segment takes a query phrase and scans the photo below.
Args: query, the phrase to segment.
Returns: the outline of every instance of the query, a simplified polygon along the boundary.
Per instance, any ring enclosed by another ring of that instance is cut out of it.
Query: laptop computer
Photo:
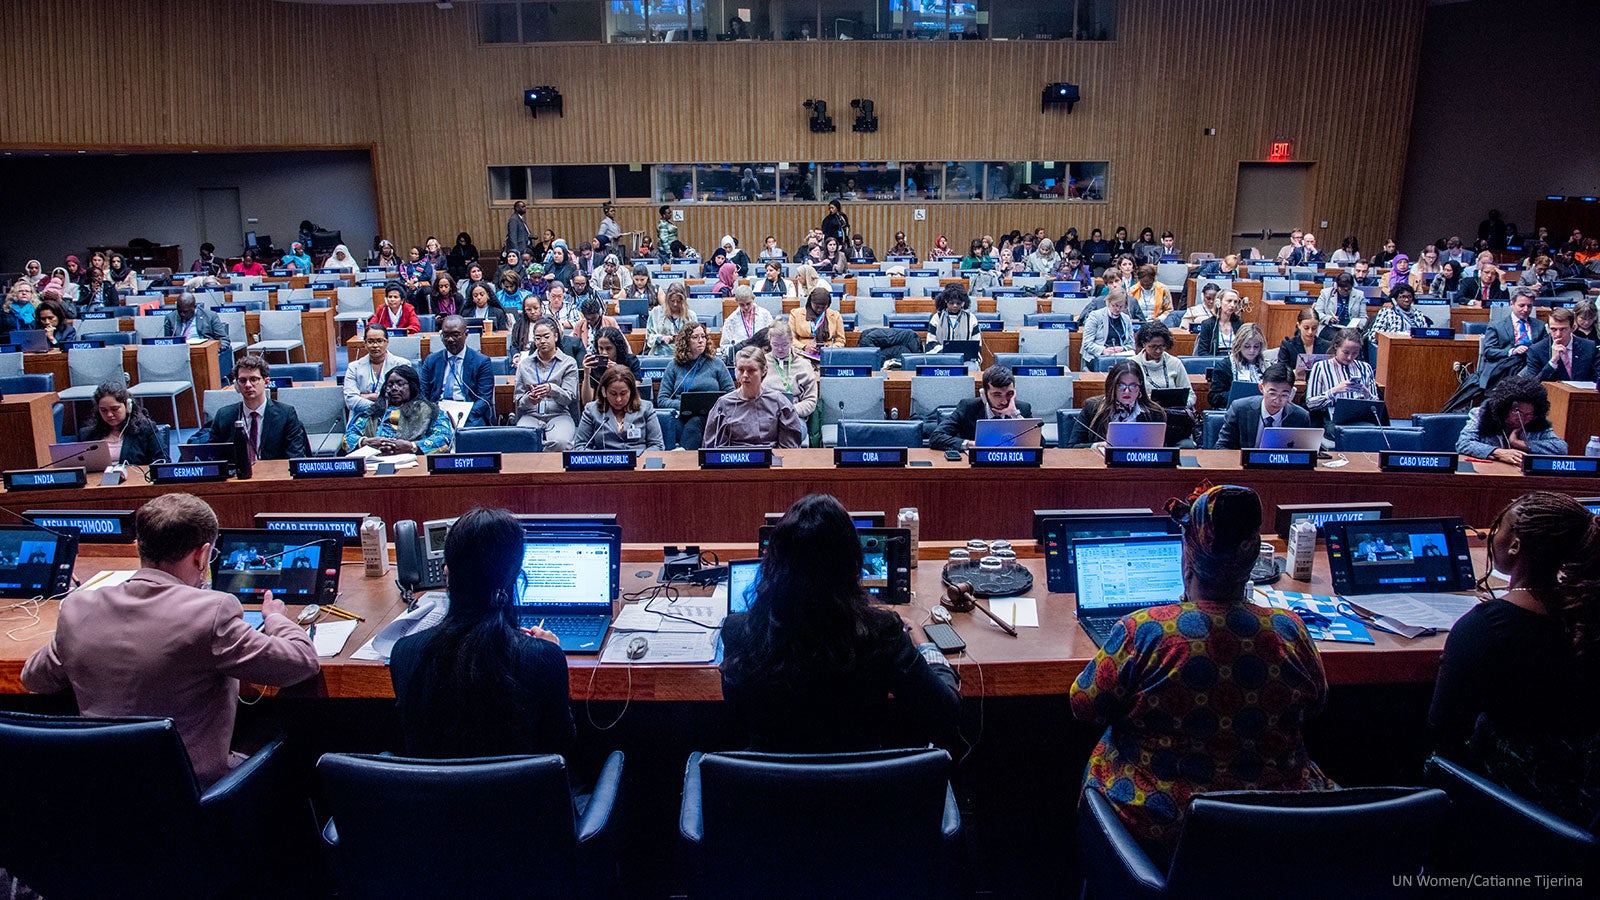
[[[64,442],[51,445],[49,449],[52,467],[63,465],[82,466],[90,470],[102,470],[112,465],[109,445],[105,440],[82,442]]]
[[[1166,422],[1112,422],[1107,425],[1107,442],[1111,447],[1158,448],[1164,446],[1167,429]]]
[[[1262,429],[1261,449],[1286,449],[1319,450],[1325,434],[1322,428],[1298,428],[1272,427]]]
[[[1141,537],[1116,537],[1079,540],[1074,542],[1075,560],[1076,608],[1079,623],[1099,647],[1103,648],[1116,622],[1135,610],[1174,603],[1183,595],[1182,538],[1179,534]]]
[[[747,612],[755,599],[755,590],[760,580],[760,558],[755,559],[735,560],[729,562],[728,601],[728,614]]]
[[[1166,409],[1184,409],[1188,406],[1189,388],[1158,388],[1150,391],[1151,400]]]
[[[715,404],[724,394],[719,391],[688,391],[681,394],[679,414],[680,418],[691,418],[697,416],[707,416]]]
[[[1038,447],[1042,445],[1042,430],[1043,420],[1038,418],[1018,418],[1014,419],[980,419],[975,422],[974,444],[980,447]]]
[[[590,535],[536,534],[524,534],[522,570],[524,585],[516,610],[520,627],[541,627],[556,635],[564,653],[598,653],[613,617],[616,571],[612,557],[618,545],[611,537]]]
[[[41,329],[24,329],[10,332],[8,342],[19,346],[24,353],[40,353],[49,351],[49,343],[47,333]]]
[[[1349,398],[1338,398],[1334,402],[1331,414],[1332,422],[1337,425],[1362,424],[1385,426],[1391,424],[1385,401],[1373,400]]]
[[[1255,382],[1234,381],[1230,388],[1228,398],[1229,404],[1241,399],[1256,397],[1261,395],[1261,385]]]
[[[960,353],[964,362],[973,362],[979,360],[981,351],[981,341],[948,341],[939,346],[938,353]]]

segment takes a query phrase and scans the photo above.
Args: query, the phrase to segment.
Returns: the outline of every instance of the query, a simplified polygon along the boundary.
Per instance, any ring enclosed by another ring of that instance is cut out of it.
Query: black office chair
[[[616,857],[612,822],[623,770],[623,753],[614,751],[607,759],[585,809],[575,809],[565,762],[559,755],[432,760],[357,754],[325,754],[316,765],[333,813],[322,835],[332,852],[343,896],[358,898],[429,897],[605,897],[616,883]]]
[[[0,816],[0,868],[48,898],[269,896],[285,894],[273,877],[295,866],[295,827],[310,835],[309,805],[286,787],[281,741],[273,741],[202,793],[173,721],[163,718],[100,718],[0,712],[0,771],[7,773],[6,814]]]
[[[1485,873],[1512,875],[1579,875],[1587,885],[1600,875],[1600,844],[1595,833],[1569,822],[1524,799],[1509,790],[1450,760],[1435,756],[1426,762],[1424,770],[1426,782],[1447,792],[1452,805],[1437,859],[1440,874]]]
[[[542,430],[512,425],[500,426],[482,426],[462,428],[455,432],[454,450],[458,453],[475,453],[494,452],[507,453],[543,451]]]
[[[1451,803],[1438,789],[1382,787],[1306,792],[1235,791],[1194,796],[1170,867],[1162,872],[1124,827],[1111,805],[1097,789],[1086,789],[1078,813],[1078,833],[1086,896],[1094,898],[1219,897],[1240,898],[1383,896],[1394,890],[1391,878],[1420,873],[1432,850],[1435,835]]]
[[[741,752],[691,755],[686,772],[679,826],[694,898],[797,898],[850,897],[920,900],[961,895],[961,816],[948,783],[950,756],[939,749],[905,749],[873,752],[811,755]]]
[[[1423,430],[1423,450],[1437,452],[1454,452],[1460,434],[1468,418],[1467,413],[1418,413],[1411,416],[1411,426]]]
[[[839,432],[838,447],[894,447],[917,448],[923,446],[922,431],[922,422],[917,420],[847,420],[839,422]]]
[[[1333,437],[1336,450],[1350,452],[1404,451],[1411,452],[1424,450],[1425,432],[1419,428],[1393,426],[1387,427],[1352,425],[1342,425],[1335,428]]]
[[[321,363],[313,362],[309,363],[280,363],[271,365],[270,372],[273,377],[291,377],[295,383],[322,381],[325,376],[323,367]]]

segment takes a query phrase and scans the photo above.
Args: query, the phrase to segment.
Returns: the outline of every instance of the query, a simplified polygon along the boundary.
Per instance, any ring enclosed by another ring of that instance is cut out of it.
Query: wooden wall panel
[[[1110,201],[1103,203],[926,204],[928,221],[912,222],[912,204],[854,205],[853,218],[880,250],[900,227],[920,251],[942,232],[959,248],[971,235],[1042,225],[1054,236],[1070,225],[1172,228],[1184,249],[1228,247],[1238,162],[1263,159],[1273,138],[1293,140],[1297,159],[1313,161],[1310,205],[1325,246],[1352,232],[1372,247],[1394,230],[1411,113],[1424,0],[1122,0],[1116,42],[840,42],[631,46],[479,47],[471,3],[444,12],[428,4],[327,6],[254,0],[13,0],[0,6],[0,31],[11,39],[0,64],[0,147],[264,149],[273,147],[372,146],[383,230],[402,243],[469,230],[484,248],[498,243],[506,214],[487,202],[487,165],[784,160],[1107,160]],[[770,231],[787,246],[823,215],[820,206],[690,207],[682,233],[702,250],[730,230],[752,248]],[[574,236],[591,235],[599,214],[587,203],[536,206],[532,222]],[[531,117],[520,103],[523,87],[553,83],[565,97],[565,117]],[[1084,97],[1072,115],[1038,109],[1038,90],[1057,79],[1079,83]],[[874,99],[881,131],[854,135],[848,103],[854,96]],[[840,131],[810,134],[801,101],[826,98]],[[623,209],[624,228],[653,228],[654,212],[642,204]],[[98,46],[84,34],[115,35]]]

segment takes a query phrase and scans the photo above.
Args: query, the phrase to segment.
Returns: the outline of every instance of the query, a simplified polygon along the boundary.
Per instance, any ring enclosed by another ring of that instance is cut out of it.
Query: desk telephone
[[[455,518],[424,521],[420,532],[415,520],[399,520],[394,527],[396,554],[396,577],[403,591],[411,593],[445,588],[444,565],[445,542]]]

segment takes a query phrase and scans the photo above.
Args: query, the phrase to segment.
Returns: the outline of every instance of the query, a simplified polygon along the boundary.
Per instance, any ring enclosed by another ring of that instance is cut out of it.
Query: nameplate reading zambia
[[[1442,473],[1453,474],[1458,470],[1459,455],[1455,453],[1395,451],[1379,451],[1380,470],[1392,472]]]
[[[289,470],[292,478],[331,478],[360,477],[365,474],[365,460],[359,457],[312,457],[289,459]]]
[[[970,466],[975,467],[1038,467],[1042,465],[1043,457],[1043,448],[1035,447],[977,447],[970,450]]]
[[[435,474],[499,473],[502,468],[502,454],[498,452],[447,454],[435,454],[426,456],[428,473]]]
[[[85,467],[64,467],[26,470],[8,470],[3,473],[4,486],[7,491],[40,490],[84,487],[88,481]]]
[[[635,452],[630,450],[614,450],[610,451],[563,451],[563,468],[568,471],[605,471],[632,470],[636,468],[637,456]]]
[[[878,467],[895,468],[907,466],[909,456],[909,449],[902,447],[834,447],[834,463],[836,467],[864,467],[869,468]]]
[[[1244,468],[1263,469],[1315,469],[1317,460],[1318,450],[1252,448],[1241,450],[1241,464]]]
[[[226,481],[231,475],[231,464],[219,461],[185,463],[154,463],[148,469],[152,482],[160,484]]]
[[[701,448],[699,452],[699,461],[701,469],[771,468],[774,452],[769,448],[711,449]]]
[[[1600,474],[1600,457],[1528,454],[1523,457],[1523,470],[1524,474],[1555,476],[1584,477],[1594,477]]]
[[[54,530],[77,529],[80,543],[131,543],[134,539],[134,510],[28,510],[23,513],[24,518],[41,527]]]
[[[1122,468],[1173,468],[1179,465],[1179,448],[1172,447],[1150,448],[1122,447],[1106,447],[1104,459],[1107,467]]]
[[[821,370],[822,377],[857,377],[866,378],[872,376],[872,368],[868,366],[823,366]]]

